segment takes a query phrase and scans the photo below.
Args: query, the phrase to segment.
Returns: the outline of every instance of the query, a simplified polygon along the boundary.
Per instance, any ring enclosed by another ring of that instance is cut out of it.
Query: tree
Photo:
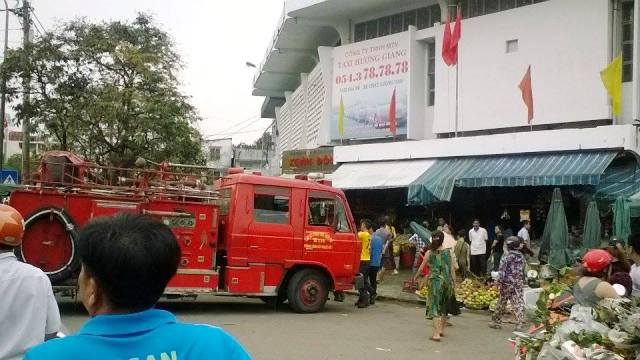
[[[5,168],[15,170],[21,171],[22,169],[22,154],[14,154],[7,159]]]
[[[130,167],[139,156],[159,161],[166,160],[174,162],[203,164],[204,160],[201,150],[201,137],[195,126],[199,118],[188,97],[180,93],[177,73],[183,67],[169,35],[154,25],[150,16],[140,14],[131,24],[118,21],[95,24],[81,18],[64,24],[59,29],[40,38],[26,47],[8,52],[2,68],[10,79],[8,93],[19,122],[28,115],[38,130],[46,135],[54,137],[60,149],[73,151],[99,163]],[[31,101],[28,110],[21,105],[22,91],[19,83],[24,72],[30,72],[32,81]]]

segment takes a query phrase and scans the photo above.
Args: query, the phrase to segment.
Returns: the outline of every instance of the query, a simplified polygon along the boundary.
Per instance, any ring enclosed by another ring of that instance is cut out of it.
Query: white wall
[[[437,158],[492,155],[522,153],[530,153],[608,149],[630,150],[640,155],[640,150],[638,142],[638,133],[633,125],[614,125],[591,128],[520,132],[504,134],[412,141],[344,146],[338,146],[334,148],[334,163]]]
[[[424,132],[426,113],[426,107],[427,47],[425,42],[421,41],[417,41],[417,28],[412,26],[409,29],[410,38],[409,57],[410,68],[408,86],[408,102],[407,125],[407,138],[418,140],[425,139],[425,130]]]
[[[570,122],[610,118],[609,103],[598,73],[609,63],[609,0],[550,0],[542,3],[464,20],[462,24],[462,39],[460,43],[459,119],[458,131],[467,131],[512,127],[527,125],[527,110],[523,103],[518,86],[529,64],[531,64],[535,113],[534,124],[544,124]],[[455,68],[447,68],[441,58],[443,25],[436,27],[436,95],[434,133],[455,132]],[[518,39],[518,52],[506,54],[506,40]]]
[[[231,161],[233,157],[233,148],[232,139],[228,138],[221,139],[207,140],[203,143],[203,151],[204,155],[207,160],[207,166],[214,168],[227,168],[231,166]],[[209,160],[209,147],[220,147],[220,160]]]

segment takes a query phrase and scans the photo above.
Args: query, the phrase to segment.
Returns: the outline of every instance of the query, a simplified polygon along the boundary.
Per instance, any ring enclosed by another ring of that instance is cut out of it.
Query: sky
[[[54,29],[58,23],[79,17],[85,17],[92,21],[133,20],[138,12],[150,13],[162,29],[170,34],[185,65],[181,77],[184,93],[192,97],[192,103],[197,109],[203,120],[198,127],[204,136],[213,138],[232,137],[235,143],[252,141],[259,137],[270,124],[272,119],[258,119],[263,98],[251,96],[253,78],[257,70],[246,66],[246,61],[258,65],[262,62],[282,11],[284,0],[221,1],[216,0],[31,0],[36,15],[46,30]],[[9,47],[17,47],[21,40],[20,31],[11,30]],[[9,29],[20,28],[18,19],[11,15]],[[9,6],[13,6],[17,0],[9,0]]]

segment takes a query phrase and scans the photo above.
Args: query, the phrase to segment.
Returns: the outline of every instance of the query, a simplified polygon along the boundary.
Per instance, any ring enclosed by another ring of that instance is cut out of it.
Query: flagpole
[[[455,101],[455,132],[454,136],[458,138],[458,122],[459,118],[458,109],[458,103],[459,85],[458,80],[459,82],[459,66],[460,60],[459,51],[459,47],[458,45],[456,56],[457,56],[456,63],[456,80]],[[456,14],[458,10],[459,10],[458,5],[455,5],[456,10]],[[450,15],[450,13],[449,9],[447,9],[449,13],[448,15]]]
[[[459,83],[459,62],[460,64],[459,49],[458,52],[458,61],[456,65],[456,84],[455,109],[455,137],[459,136],[458,135],[458,103]]]

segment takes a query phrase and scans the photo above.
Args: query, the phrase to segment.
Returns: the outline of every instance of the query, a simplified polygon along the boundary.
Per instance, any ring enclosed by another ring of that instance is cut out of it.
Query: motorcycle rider
[[[7,360],[15,360],[22,359],[25,352],[30,348],[54,337],[59,330],[61,325],[60,315],[50,281],[43,271],[31,265],[19,261],[14,254],[14,249],[21,245],[24,232],[24,220],[17,210],[7,205],[0,204],[0,293],[2,297],[0,304],[0,333],[2,337],[0,344],[0,359]]]

